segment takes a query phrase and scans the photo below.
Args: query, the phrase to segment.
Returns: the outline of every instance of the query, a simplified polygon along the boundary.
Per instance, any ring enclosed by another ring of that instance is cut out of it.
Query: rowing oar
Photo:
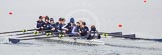
[[[121,36],[122,34],[122,32],[114,32],[108,33],[104,32],[100,32],[98,33],[106,38],[108,36]]]
[[[44,32],[51,32],[51,30],[45,30],[37,31],[37,30],[32,32],[26,33],[15,34],[16,36],[19,35],[32,34],[37,35]]]
[[[33,37],[45,35],[48,36],[53,35],[58,33],[60,32],[51,32],[43,33],[43,30],[42,32],[38,31],[40,32],[35,32],[34,35],[31,35],[18,37],[16,38],[20,38]]]
[[[53,36],[49,36],[47,37],[38,37],[32,38],[20,39],[9,38],[9,42],[16,44],[17,43],[21,41],[22,40],[26,40],[37,39],[50,38],[55,37]],[[40,35],[36,35],[34,36],[38,36]]]
[[[13,33],[22,32],[33,31],[38,29],[27,29],[29,30],[24,29],[24,30],[15,31],[5,32],[0,33],[1,34],[6,34]]]
[[[133,40],[142,40],[153,41],[162,42],[162,39],[155,39],[143,38],[137,38],[135,34],[131,34],[121,35],[114,35],[114,32],[113,35],[110,36],[114,37],[123,38]],[[106,34],[105,36],[107,36]]]
[[[46,34],[40,34],[40,35],[30,35],[30,36],[22,36],[22,37],[18,37],[18,38],[9,38],[9,42],[10,42],[14,44],[18,43],[19,42],[23,40],[32,40],[32,39],[44,39],[44,38],[52,38],[52,37],[57,37],[60,38],[60,39],[66,36],[72,35],[71,34],[63,34],[63,33],[61,33],[57,35],[54,35],[55,34],[47,35],[45,37],[36,37],[36,36],[42,36]],[[24,38],[24,37],[33,37],[33,38]],[[21,38],[22,38],[22,39]],[[23,39],[24,38],[24,39]]]
[[[43,30],[39,31],[35,30],[36,31],[28,32],[20,33],[16,34],[6,35],[4,36],[17,36],[21,35],[32,34],[37,35],[44,32],[50,32],[52,30]]]
[[[119,37],[123,37],[127,39],[136,40],[142,40],[153,41],[162,42],[162,39],[155,39],[143,38],[139,38],[135,36],[137,35],[133,34],[126,34],[128,35],[117,36]]]

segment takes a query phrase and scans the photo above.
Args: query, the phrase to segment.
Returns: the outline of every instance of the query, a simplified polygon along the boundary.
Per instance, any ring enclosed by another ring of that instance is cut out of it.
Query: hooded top
[[[75,22],[74,18],[70,18],[70,23],[74,23]]]

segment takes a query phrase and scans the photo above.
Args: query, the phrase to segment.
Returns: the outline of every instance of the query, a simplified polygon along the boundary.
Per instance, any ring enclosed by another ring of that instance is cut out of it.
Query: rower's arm
[[[62,25],[62,29],[67,30],[66,26],[68,25],[66,23],[63,27]]]
[[[74,26],[72,30],[73,35],[74,34],[78,34],[78,32],[75,32],[76,28],[76,26]]]

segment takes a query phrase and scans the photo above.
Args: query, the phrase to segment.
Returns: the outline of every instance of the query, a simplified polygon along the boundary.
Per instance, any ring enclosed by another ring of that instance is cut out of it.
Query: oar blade
[[[14,44],[15,44],[21,41],[20,40],[20,39],[9,38],[9,42],[13,43]]]

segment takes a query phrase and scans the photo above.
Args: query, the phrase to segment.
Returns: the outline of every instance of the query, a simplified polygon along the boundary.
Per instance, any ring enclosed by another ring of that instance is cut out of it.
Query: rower
[[[36,27],[38,28],[38,32],[39,31],[43,30],[43,24],[44,26],[43,17],[41,16],[39,16],[39,21],[38,19],[37,24]]]
[[[79,32],[81,24],[78,22],[76,22],[76,27],[78,32]]]
[[[49,17],[47,16],[46,15],[45,20],[43,27],[43,30],[50,30],[50,28]]]
[[[53,32],[57,32],[56,29],[56,25],[53,18],[50,18],[50,30]]]
[[[66,30],[65,28],[67,34],[71,34],[73,27],[75,24],[74,18],[70,18],[70,22],[65,26]]]
[[[98,39],[102,38],[101,37],[97,29],[96,29],[95,25],[92,25],[91,28],[89,35],[87,39],[89,40],[97,38]]]
[[[75,36],[79,36],[80,35],[79,32],[80,27],[80,23],[78,22],[75,24],[74,18],[71,18],[70,21],[66,27],[67,28],[66,31],[67,29],[67,34],[69,34],[69,37]]]
[[[65,25],[66,27],[65,20],[66,22],[65,18],[62,18],[62,23],[61,32],[66,33],[66,30]]]
[[[79,33],[80,27],[80,23],[78,22],[77,21],[76,25],[74,24],[71,32],[74,36],[77,35],[81,35]]]
[[[65,25],[66,25],[65,23],[65,19],[63,18],[59,18],[59,20],[60,21],[56,22],[56,26],[57,32],[63,32],[65,30],[63,30]]]
[[[82,22],[81,26],[80,27],[80,31],[79,31],[81,36],[83,37],[81,38],[87,38],[87,36],[89,32],[89,28],[87,27],[85,22]]]

